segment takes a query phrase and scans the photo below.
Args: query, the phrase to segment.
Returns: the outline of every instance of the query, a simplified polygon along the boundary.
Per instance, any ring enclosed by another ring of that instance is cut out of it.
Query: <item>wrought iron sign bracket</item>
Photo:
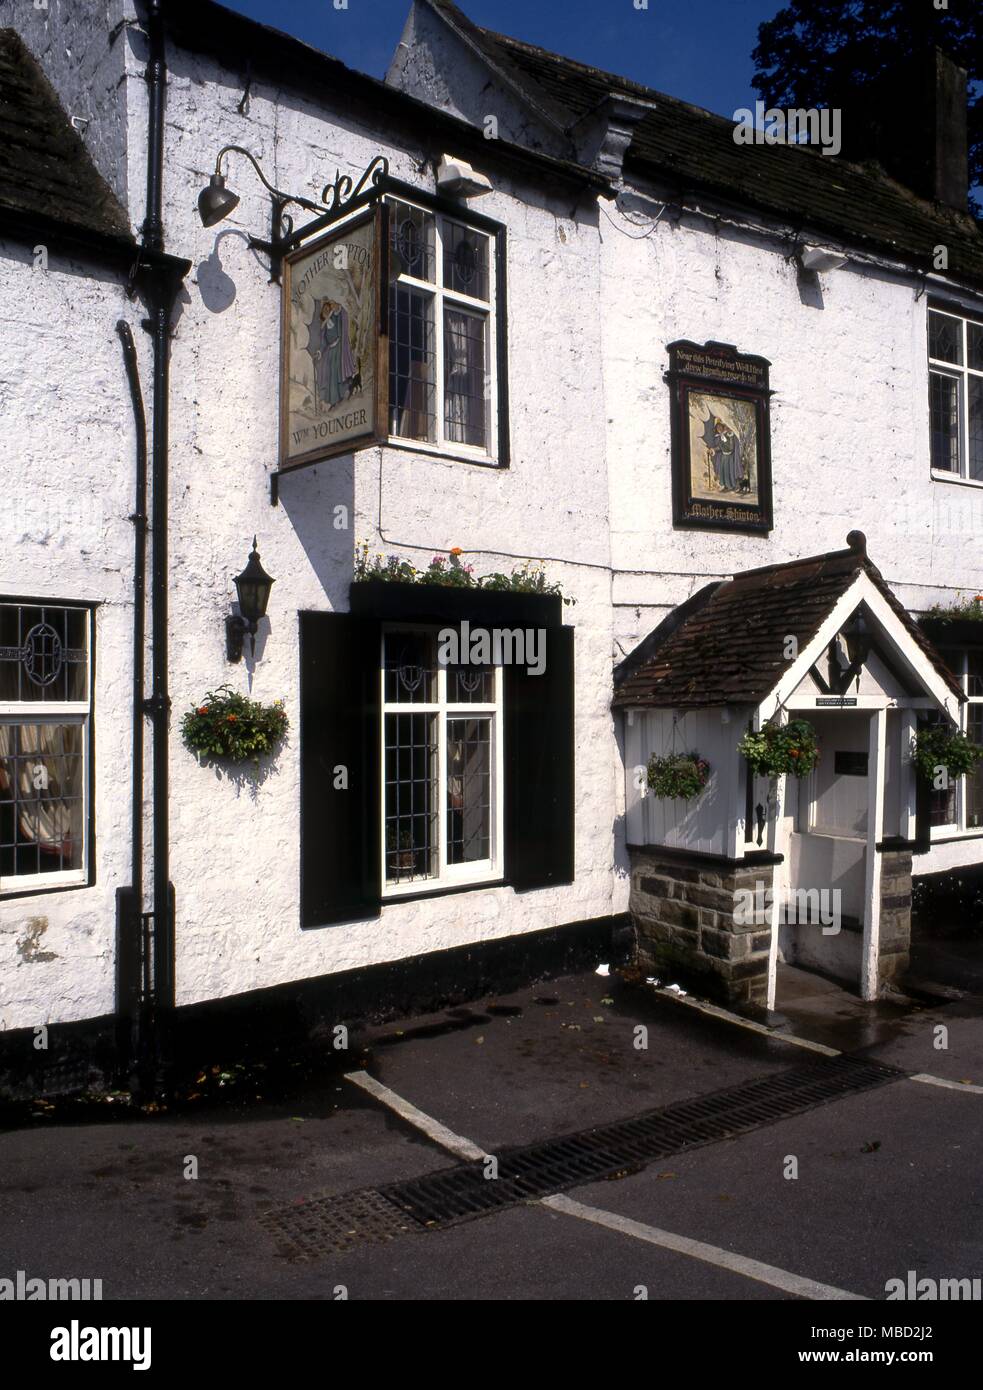
[[[270,283],[280,283],[283,258],[310,238],[325,230],[336,222],[378,198],[384,190],[384,182],[388,180],[389,162],[385,156],[374,156],[357,181],[338,171],[334,183],[324,186],[319,204],[271,190],[271,229],[269,241],[250,236],[248,241],[249,247],[266,255],[270,258]],[[291,203],[319,212],[319,216],[295,230],[292,217],[284,210]]]

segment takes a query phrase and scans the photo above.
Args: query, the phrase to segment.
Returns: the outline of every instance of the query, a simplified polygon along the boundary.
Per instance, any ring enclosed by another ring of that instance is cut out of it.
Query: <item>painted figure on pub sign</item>
[[[379,216],[374,212],[354,220],[286,259],[281,384],[281,470],[373,443],[380,414],[378,407],[380,337],[379,326]]]

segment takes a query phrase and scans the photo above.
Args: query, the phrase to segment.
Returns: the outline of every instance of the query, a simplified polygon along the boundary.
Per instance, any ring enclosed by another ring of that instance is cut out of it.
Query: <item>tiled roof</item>
[[[133,239],[125,212],[96,168],[34,57],[14,29],[0,29],[0,207],[20,213],[54,219],[103,235]]]
[[[722,583],[708,585],[654,630],[616,670],[614,706],[686,708],[759,704],[771,693],[788,667],[787,638],[795,636],[800,652],[809,645],[834,606],[862,571],[875,583],[915,643],[961,700],[962,690],[927,637],[896,598],[876,567],[860,550],[849,549],[748,571]]]
[[[733,138],[733,121],[637,83],[471,24],[451,0],[426,0],[448,22],[473,35],[487,58],[520,87],[525,97],[566,131],[612,93],[625,93],[656,104],[637,126],[625,160],[625,169],[681,194],[704,197],[768,213],[797,228],[823,231],[852,245],[885,253],[917,268],[931,269],[936,246],[948,247],[949,273],[956,279],[983,287],[983,227],[969,214],[923,200],[874,165],[855,165],[801,145],[737,145]]]

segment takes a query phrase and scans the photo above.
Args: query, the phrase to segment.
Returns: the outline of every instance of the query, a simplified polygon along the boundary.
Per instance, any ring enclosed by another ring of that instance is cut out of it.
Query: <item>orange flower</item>
[[[229,714],[226,718],[227,718],[227,722],[237,722],[237,716],[233,714]]]
[[[448,554],[455,555],[460,555],[463,553],[462,548],[458,547],[452,547]]]
[[[198,714],[201,715],[208,713],[209,707],[206,705],[198,708]]]

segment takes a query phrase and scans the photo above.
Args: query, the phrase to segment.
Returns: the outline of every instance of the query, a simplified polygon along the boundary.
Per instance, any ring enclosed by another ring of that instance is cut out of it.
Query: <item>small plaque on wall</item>
[[[670,385],[672,402],[672,460],[674,525],[681,527],[767,533],[773,528],[769,406],[769,362],[764,358],[742,354],[729,345],[712,342],[701,345],[683,339],[669,345],[670,369],[666,378]]]

